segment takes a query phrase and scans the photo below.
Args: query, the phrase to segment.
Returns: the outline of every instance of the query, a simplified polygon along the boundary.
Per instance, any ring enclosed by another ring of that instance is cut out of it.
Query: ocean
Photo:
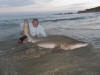
[[[1,55],[0,61],[2,61],[1,64],[0,73],[1,71],[2,75],[33,75],[68,75],[99,75],[100,73],[100,64],[99,66],[100,61],[99,56],[100,58],[100,13],[85,13],[79,14],[75,12],[54,12],[56,13],[37,14],[33,14],[15,15],[0,15],[0,57]],[[37,49],[30,45],[19,45],[17,42],[18,39],[20,35],[20,24],[24,22],[24,19],[29,19],[27,20],[31,23],[33,18],[38,18],[39,20],[39,24],[43,26],[45,30],[47,35],[63,35],[71,37],[78,40],[84,41],[89,43],[89,46],[86,48],[82,48],[75,52],[60,52],[58,51],[50,52],[44,49],[43,51]],[[27,50],[32,52],[28,52],[28,54],[27,54]],[[32,49],[32,48],[34,48],[33,52]],[[22,58],[22,59],[19,58],[23,57]],[[8,61],[9,63],[9,64],[7,63]],[[23,53],[25,53],[26,51],[26,54]],[[39,58],[34,58],[37,57]],[[32,70],[33,68],[33,72]]]

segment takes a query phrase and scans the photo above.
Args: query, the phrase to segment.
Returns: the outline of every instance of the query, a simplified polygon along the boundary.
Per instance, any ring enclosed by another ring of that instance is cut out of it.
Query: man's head
[[[37,27],[38,25],[38,19],[33,19],[32,23],[34,27]]]

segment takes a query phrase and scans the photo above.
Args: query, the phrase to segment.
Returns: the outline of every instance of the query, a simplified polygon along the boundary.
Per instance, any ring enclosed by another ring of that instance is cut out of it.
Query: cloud
[[[19,7],[23,6],[36,5],[45,4],[52,1],[53,0],[0,0],[0,8],[2,8],[9,7],[7,8],[12,7]]]
[[[0,8],[1,12],[0,10],[1,13],[6,12],[33,12],[37,11],[40,12],[45,11],[49,11],[64,10],[70,10],[68,9],[76,10],[90,8],[97,6],[99,6],[100,4],[100,0],[0,0]]]
[[[0,8],[11,7],[16,7],[29,5],[34,4],[36,2],[33,0],[0,0]]]
[[[97,7],[95,6],[100,6],[100,0],[54,0],[49,4],[52,6],[56,8],[59,8],[61,10],[77,10],[75,11],[79,10],[83,10],[88,8]]]
[[[39,11],[43,11],[48,10],[48,4],[53,0],[26,0],[28,1],[24,0],[12,0],[14,1],[6,0],[0,0],[0,5],[1,3],[0,7],[0,11],[1,9],[0,13],[2,13],[6,12],[4,13],[9,12],[28,12]]]

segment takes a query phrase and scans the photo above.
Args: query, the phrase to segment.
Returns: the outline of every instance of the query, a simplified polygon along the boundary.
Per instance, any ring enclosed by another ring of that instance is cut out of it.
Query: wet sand
[[[44,49],[33,46],[33,44],[29,43],[27,44],[16,44],[12,49],[11,47],[11,51],[7,52],[7,50],[4,54],[0,55],[0,75],[100,75],[100,53],[93,52],[91,49],[93,47],[90,45],[86,47],[77,49],[73,51],[65,51],[58,49],[50,50],[52,49]]]

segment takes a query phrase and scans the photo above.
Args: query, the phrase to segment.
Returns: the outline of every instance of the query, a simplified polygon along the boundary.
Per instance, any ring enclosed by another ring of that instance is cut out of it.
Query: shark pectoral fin
[[[65,50],[69,50],[69,47],[62,44],[60,46],[61,49]]]

